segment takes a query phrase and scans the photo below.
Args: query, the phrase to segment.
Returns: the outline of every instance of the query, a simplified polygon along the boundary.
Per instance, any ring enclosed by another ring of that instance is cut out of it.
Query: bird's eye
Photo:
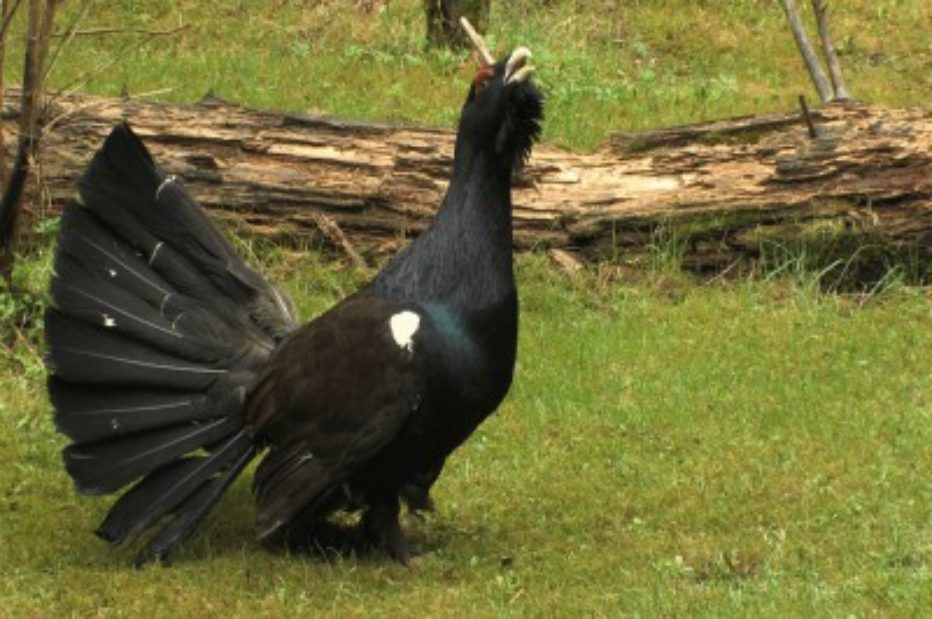
[[[484,88],[491,80],[495,73],[492,67],[487,66],[480,69],[476,75],[473,82],[473,89],[476,94]]]

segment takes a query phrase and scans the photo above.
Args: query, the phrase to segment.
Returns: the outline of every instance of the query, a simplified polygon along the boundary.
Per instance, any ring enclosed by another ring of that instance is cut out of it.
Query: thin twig
[[[361,255],[357,252],[336,221],[322,213],[314,214],[315,222],[319,230],[330,243],[342,249],[345,254],[359,271],[363,274],[367,276],[371,274],[369,267]]]
[[[495,64],[495,60],[483,38],[477,32],[467,18],[464,16],[460,18],[460,24],[473,44],[479,54],[480,54],[485,66],[491,66]]]
[[[137,93],[128,93],[124,96],[127,98],[136,100],[149,98],[172,92],[177,90],[177,86],[170,86]]]
[[[50,76],[62,52],[72,41],[77,31],[77,27],[80,22],[86,15],[90,7],[90,0],[83,0],[80,8],[66,31],[67,36],[55,48],[45,70],[45,80]]]
[[[742,258],[739,258],[733,261],[724,269],[711,278],[706,281],[704,285],[711,285],[723,280],[724,280],[725,276],[729,273],[737,266],[742,262]]]
[[[810,138],[815,139],[819,137],[818,131],[812,119],[805,95],[800,94],[798,98],[801,109],[802,110],[804,119],[807,125]]]
[[[832,97],[831,89],[823,71],[820,60],[815,53],[809,40],[804,26],[800,17],[799,10],[795,0],[780,0],[786,13],[798,48],[807,66],[808,70],[823,103],[830,101]]]
[[[121,59],[122,54],[117,54],[103,63],[86,71],[79,75],[63,87],[52,93],[49,99],[50,103],[54,103],[59,96],[73,94],[77,91],[77,87],[88,80],[104,72]]]
[[[13,328],[16,337],[17,343],[20,347],[26,350],[39,366],[45,365],[42,356],[23,334],[21,329],[15,326]]]
[[[572,276],[577,274],[583,267],[583,263],[569,252],[559,248],[553,248],[548,251],[548,255],[555,264],[559,268],[568,275]]]
[[[97,100],[78,105],[61,113],[47,121],[43,128],[43,136],[50,133],[63,121],[77,114],[110,103],[106,100]],[[138,94],[132,95],[131,99],[143,99],[171,92],[178,88],[172,86],[143,92]]]
[[[8,29],[21,3],[21,0],[15,0],[12,6],[9,10],[3,17],[2,25],[0,25],[0,39],[5,40]]]
[[[124,45],[106,61],[85,71],[61,88],[50,95],[50,102],[55,102],[59,96],[74,94],[80,85],[84,83],[88,80],[101,74],[122,59],[131,47],[135,47],[139,45],[139,41],[133,41]],[[186,28],[188,26],[180,26],[178,29]]]
[[[848,100],[852,98],[846,89],[842,75],[837,53],[830,35],[828,20],[826,0],[811,0],[816,19],[818,31],[821,39],[823,52],[827,62],[830,77],[834,91],[834,99],[839,100]]]
[[[153,30],[137,28],[104,27],[81,30],[60,32],[50,35],[54,38],[60,38],[76,36],[101,36],[117,34],[130,34],[147,36],[165,36],[175,34],[187,28],[185,23],[174,28],[163,30]]]
[[[42,129],[44,137],[49,134],[63,121],[78,113],[95,107],[99,107],[106,104],[106,100],[92,101],[78,105],[59,114],[45,123]]]

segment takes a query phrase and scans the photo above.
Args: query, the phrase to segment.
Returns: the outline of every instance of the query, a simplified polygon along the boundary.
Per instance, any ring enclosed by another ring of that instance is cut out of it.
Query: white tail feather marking
[[[154,247],[150,256],[148,260],[149,265],[153,265],[157,255],[164,243],[162,241],[158,241]]]
[[[272,292],[275,298],[276,303],[283,314],[293,322],[295,322],[295,316],[293,316],[291,311],[284,299],[280,293],[275,287],[271,287]]]
[[[175,175],[169,175],[162,181],[156,190],[155,195],[155,200],[158,200],[162,191],[165,187],[171,183],[175,182],[177,178]]]

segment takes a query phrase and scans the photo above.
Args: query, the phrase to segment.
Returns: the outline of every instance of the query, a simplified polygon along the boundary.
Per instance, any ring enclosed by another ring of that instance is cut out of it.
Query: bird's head
[[[543,115],[543,96],[531,80],[535,68],[529,63],[532,53],[525,47],[518,47],[506,57],[496,62],[483,41],[465,18],[460,22],[478,50],[480,66],[472,83],[461,114],[459,133],[461,137],[471,141],[476,140],[493,149],[496,156],[509,166],[517,166],[525,161],[540,134]]]

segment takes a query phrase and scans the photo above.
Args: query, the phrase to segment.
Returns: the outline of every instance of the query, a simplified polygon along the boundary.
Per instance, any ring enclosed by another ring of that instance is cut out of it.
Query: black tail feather
[[[89,271],[74,259],[67,256],[60,256],[56,261],[56,277],[51,286],[52,297],[57,308],[88,323],[101,326],[185,359],[212,362],[228,359],[236,355],[234,329],[202,306],[180,295],[168,296],[166,304],[156,307],[108,278],[102,278]]]
[[[245,390],[279,341],[296,325],[290,302],[240,259],[181,184],[161,171],[141,142],[126,124],[116,126],[80,181],[81,203],[69,204],[63,213],[52,288],[53,307],[46,314],[50,395],[57,427],[74,441],[63,452],[65,464],[80,493],[97,494],[114,492],[136,482],[113,506],[97,533],[114,544],[126,542],[171,517],[139,557],[161,558],[193,531],[256,452],[242,412]]]
[[[135,250],[103,227],[87,209],[69,205],[63,212],[60,225],[58,253],[56,257],[56,273],[60,267],[59,263],[63,256],[68,256],[82,264],[88,271],[113,282],[121,288],[147,302],[154,307],[163,308],[172,301],[172,285],[165,281]]]
[[[82,384],[158,386],[200,393],[229,371],[225,368],[216,368],[178,358],[103,327],[95,327],[65,314],[55,308],[46,312],[45,325],[46,340],[49,346],[49,363],[54,375],[66,381]]]
[[[242,264],[230,245],[219,233],[184,187],[159,169],[142,143],[127,125],[118,125],[111,133],[81,182],[82,195],[93,210],[121,229],[140,239],[170,239],[172,246],[195,264],[204,265],[203,274],[215,276],[225,272],[228,261]],[[231,286],[232,282],[218,276],[217,282],[231,294],[242,293]]]
[[[186,500],[174,513],[173,519],[149,541],[146,547],[136,556],[135,565],[141,565],[150,561],[166,559],[175,547],[193,534],[196,529],[228,488],[255,455],[254,447],[244,452],[224,474],[208,481]]]
[[[197,422],[220,416],[222,401],[204,394],[170,390],[119,388],[101,390],[95,386],[68,384],[54,377],[49,379],[48,389],[55,412],[56,428],[77,443],[91,443],[187,422]]]
[[[240,431],[208,457],[185,458],[164,467],[147,477],[122,496],[112,508],[97,532],[100,537],[115,545],[120,544],[132,538],[173,510],[201,485],[219,472],[225,470],[244,454],[253,448],[247,433]]]
[[[228,322],[245,324],[246,315],[240,309],[247,301],[242,293],[232,298],[215,284],[216,279],[201,271],[201,268],[214,270],[215,264],[203,265],[193,264],[175,249],[174,245],[150,233],[128,208],[135,203],[130,195],[110,195],[114,190],[110,187],[98,189],[82,186],[82,197],[89,211],[100,220],[105,222],[137,252],[141,254],[141,258],[166,280],[171,282],[173,291],[195,299],[209,306],[218,317]],[[157,208],[151,201],[145,205],[149,208]],[[137,190],[129,188],[121,190],[126,193]]]
[[[221,440],[242,426],[241,419],[235,417],[217,419],[198,424],[188,423],[97,443],[69,445],[63,453],[66,468],[75,481],[78,491],[87,494],[103,494],[115,491],[138,478],[184,456],[192,451]]]
[[[233,309],[240,309],[245,305],[260,310],[264,321],[260,326],[270,334],[281,336],[294,327],[295,317],[290,302],[240,259],[230,245],[215,228],[184,186],[158,168],[136,135],[125,124],[115,127],[92,163],[80,184],[82,198],[91,211],[110,224],[156,267],[170,273],[181,291],[200,299],[202,294],[210,299],[227,301]],[[193,273],[184,267],[192,264],[198,266]],[[275,311],[266,311],[268,305]]]

